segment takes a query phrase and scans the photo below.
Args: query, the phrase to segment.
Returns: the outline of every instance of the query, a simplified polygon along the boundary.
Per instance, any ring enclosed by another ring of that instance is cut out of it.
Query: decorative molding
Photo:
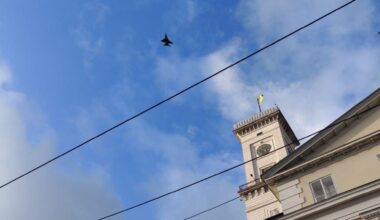
[[[289,137],[291,142],[296,146],[299,145],[299,142],[284,116],[281,112],[278,106],[275,106],[270,108],[252,116],[247,119],[241,121],[234,124],[234,130],[235,135],[239,138],[245,136],[254,132],[266,126],[275,122],[279,122],[280,126]]]
[[[359,219],[368,220],[373,220],[380,219],[380,207],[377,207],[377,208],[367,211],[363,213],[361,213],[358,215],[362,218]]]
[[[365,111],[369,110],[371,108],[376,107],[376,105],[380,104],[380,87],[372,93],[331,123],[327,128],[308,140],[301,146],[297,148],[294,152],[274,166],[269,172],[265,173],[263,177],[269,179],[279,173],[283,170],[293,162],[297,160],[298,158],[302,158],[302,154],[306,153],[307,151],[312,150],[317,147],[329,141],[329,139],[333,137],[333,133],[336,132],[338,133],[348,128],[351,123],[355,123],[358,119],[366,116],[359,116],[358,114]],[[345,120],[347,120],[343,123],[336,123]],[[347,121],[348,118],[352,118],[351,119]]]
[[[299,195],[303,192],[301,188],[297,187],[293,187],[288,190],[284,190],[279,193],[279,198],[280,196],[281,200],[285,200],[295,195]]]
[[[238,122],[234,124],[234,130],[237,130],[253,122],[255,122],[266,117],[267,116],[274,113],[278,113],[279,112],[279,108],[276,106],[275,106],[268,109],[263,111],[263,112],[258,113],[244,120]]]
[[[299,181],[300,180],[296,179],[289,182],[284,183],[283,185],[279,185],[277,188],[279,192],[279,196],[284,215],[285,214],[289,213],[302,208],[302,204],[304,203],[304,199],[301,195],[302,191],[300,187],[299,186]]]
[[[325,153],[313,159],[277,174],[267,179],[265,179],[267,183],[272,183],[280,180],[284,178],[287,178],[300,172],[304,172],[307,170],[321,166],[323,164],[328,163],[339,157],[344,157],[355,152],[357,152],[366,147],[371,146],[375,142],[380,140],[380,130],[372,133],[371,137],[367,137],[347,143],[346,144],[331,151]]]
[[[352,200],[359,197],[363,197],[371,194],[375,192],[379,192],[380,188],[380,179],[377,180],[347,191],[341,193],[329,198],[313,204],[302,208],[303,209],[296,210],[289,212],[283,216],[277,218],[278,220],[283,219],[308,219],[307,216],[320,212],[327,209]]]
[[[284,184],[280,185],[277,187],[278,191],[282,191],[287,188],[288,188],[297,184],[299,184],[299,180],[298,179],[294,179],[294,180],[287,182]]]
[[[254,121],[241,127],[234,130],[234,132],[240,136],[244,136],[252,133],[261,129],[266,126],[275,122],[279,121],[279,115],[277,114],[272,114],[274,115],[269,115],[264,118],[261,118],[257,120],[259,121]]]
[[[249,182],[239,187],[239,191],[238,192],[240,196],[246,200],[247,200],[256,196],[258,196],[269,191],[269,189],[267,185],[263,182],[258,179],[259,180]]]

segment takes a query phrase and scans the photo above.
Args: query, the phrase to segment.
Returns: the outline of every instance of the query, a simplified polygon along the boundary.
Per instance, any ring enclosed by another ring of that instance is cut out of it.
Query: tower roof
[[[238,122],[233,125],[235,135],[239,136],[243,136],[246,134],[250,133],[263,127],[266,125],[275,121],[278,121],[282,127],[288,135],[293,143],[297,145],[299,145],[298,139],[296,137],[293,131],[286,120],[278,106],[274,105],[276,106],[274,106],[256,114]]]
[[[234,131],[239,129],[251,123],[253,123],[261,119],[265,118],[270,115],[274,113],[276,113],[280,111],[278,107],[279,106],[274,106],[270,108],[256,114],[247,118],[247,119],[242,120],[234,124]]]

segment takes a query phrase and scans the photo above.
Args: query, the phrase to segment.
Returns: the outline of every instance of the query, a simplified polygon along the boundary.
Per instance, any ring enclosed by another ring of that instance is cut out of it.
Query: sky
[[[299,0],[179,1],[158,1],[150,0],[128,1],[96,0],[58,1],[38,0],[34,1],[0,0],[0,183],[4,183],[43,162],[201,79],[346,2],[342,0]],[[234,165],[242,161],[241,147],[232,132],[233,124],[258,112],[256,98],[259,93],[264,93],[263,109],[278,105],[299,138],[325,126],[380,86],[380,35],[379,2],[375,0],[358,0],[353,4],[322,21],[163,105],[24,178],[0,190],[0,219],[96,219],[167,192]],[[244,172],[241,168],[110,219],[150,219],[154,220],[183,219],[207,208],[235,197],[239,186],[245,183]],[[200,216],[195,219],[241,220],[245,219],[243,202],[236,201],[219,209]],[[174,44],[170,47],[163,47],[160,41],[166,32]]]

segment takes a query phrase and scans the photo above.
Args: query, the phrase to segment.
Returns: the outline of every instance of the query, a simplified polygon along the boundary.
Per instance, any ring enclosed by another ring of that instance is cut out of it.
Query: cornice
[[[374,143],[380,139],[380,131],[378,130],[371,134],[371,135],[361,139],[349,142],[337,148],[315,158],[309,161],[303,163],[292,168],[279,173],[269,178],[265,179],[266,182],[270,184],[284,178],[290,177],[296,174],[302,173],[307,170],[318,167],[325,163],[330,162],[339,157],[344,156],[348,154],[356,152],[372,143]]]
[[[278,113],[279,112],[279,108],[277,106],[273,106],[275,107],[272,107],[263,111],[263,112],[258,113],[246,119],[240,121],[234,124],[234,131],[235,131],[246,126],[247,125],[258,121],[261,119],[263,119],[268,116],[274,113]]]
[[[257,180],[249,182],[246,184],[239,187],[240,188],[238,192],[240,196],[246,200],[254,197],[268,191],[268,188],[264,181]]]
[[[354,199],[360,197],[367,195],[380,190],[380,178],[371,182],[353,189],[340,193],[334,196],[327,199],[308,206],[275,219],[307,219],[307,215],[308,216],[321,211],[337,205]]]

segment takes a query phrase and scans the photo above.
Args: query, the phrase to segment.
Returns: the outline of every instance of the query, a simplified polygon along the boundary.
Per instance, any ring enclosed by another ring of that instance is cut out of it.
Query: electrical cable
[[[131,210],[152,202],[180,191],[215,177],[227,172],[235,169],[243,165],[251,162],[260,158],[268,156],[267,154],[266,154],[238,164],[226,169],[213,174],[201,179],[189,184],[176,189],[153,198],[137,204],[113,213],[103,217],[98,220],[101,220],[106,219],[111,217]],[[348,121],[354,118],[358,118],[359,116],[368,112],[380,106],[380,104],[377,104],[351,116],[345,119],[331,123],[331,124],[320,130],[312,133],[301,138],[297,139],[298,140],[287,144],[272,151],[270,152],[272,153],[287,147],[300,141],[308,138],[326,130],[340,124]]]
[[[225,202],[219,204],[208,209],[195,214],[184,219],[185,220],[191,219],[200,215],[211,211],[222,206],[232,202],[240,198],[240,196],[239,196],[237,197],[236,197]]]

